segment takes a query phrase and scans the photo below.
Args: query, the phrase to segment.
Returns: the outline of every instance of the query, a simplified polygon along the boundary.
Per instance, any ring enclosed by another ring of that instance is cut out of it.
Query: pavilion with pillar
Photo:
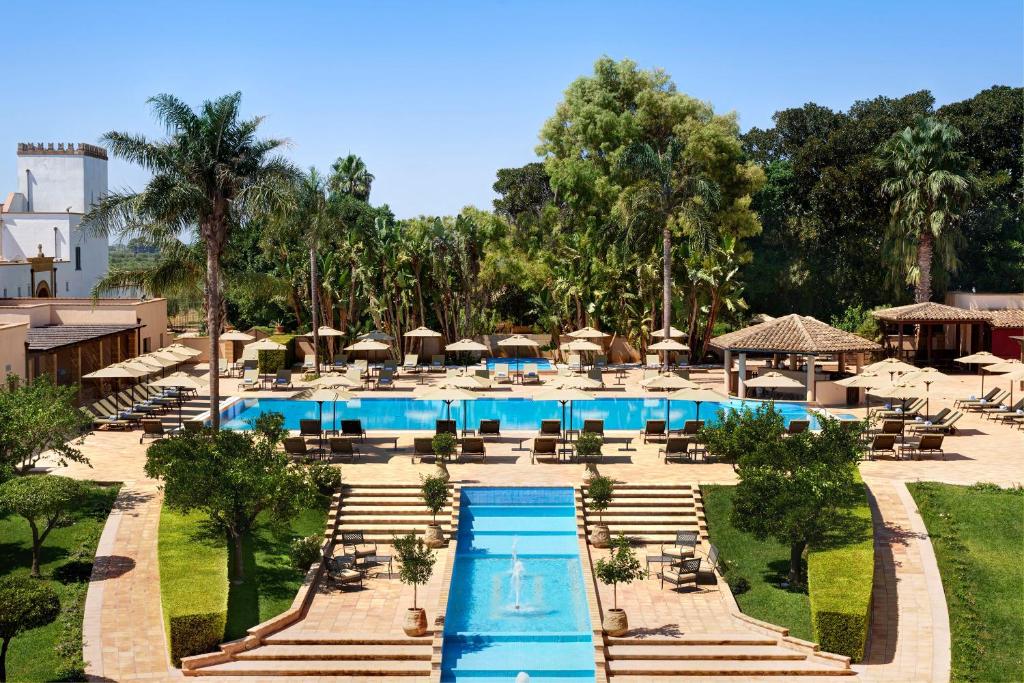
[[[709,345],[723,353],[725,374],[724,387],[726,393],[734,393],[741,398],[746,398],[747,360],[749,355],[770,356],[770,365],[786,375],[800,380],[806,388],[806,401],[818,400],[817,382],[826,378],[819,372],[817,361],[823,357],[835,357],[838,371],[844,373],[850,359],[857,373],[864,362],[864,354],[881,350],[879,344],[855,334],[838,329],[809,316],[791,314],[713,338]],[[734,376],[733,357],[738,357],[738,365]],[[788,357],[788,369],[783,363]]]

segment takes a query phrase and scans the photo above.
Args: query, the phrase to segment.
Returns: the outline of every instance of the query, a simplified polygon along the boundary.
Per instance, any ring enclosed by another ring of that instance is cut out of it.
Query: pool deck
[[[946,460],[878,460],[861,463],[861,471],[872,495],[876,530],[876,579],[871,631],[865,663],[854,666],[862,679],[899,681],[948,679],[950,639],[944,597],[931,545],[904,483],[912,481],[939,481],[954,484],[993,482],[1004,486],[1024,483],[1024,432],[968,413],[957,435],[945,439]],[[96,564],[111,570],[91,583],[85,621],[85,651],[90,676],[114,680],[171,680],[181,675],[160,658],[140,654],[163,651],[163,627],[160,615],[158,573],[153,570],[160,498],[156,483],[142,472],[146,447],[138,443],[139,432],[100,432],[88,434],[80,448],[91,458],[92,468],[76,463],[52,470],[77,478],[127,482],[101,541]],[[370,578],[367,591],[317,593],[303,627],[379,633],[397,633],[412,590],[393,579]],[[670,600],[653,578],[620,589],[619,596],[634,629],[696,628],[730,618],[722,607],[725,599],[717,589],[682,594]],[[519,440],[509,433],[500,443],[488,442],[487,462],[449,465],[454,483],[513,485],[572,485],[581,483],[585,469],[580,464],[530,463],[529,450],[518,450]],[[635,438],[636,451],[620,452],[611,444],[600,472],[627,483],[736,483],[732,467],[721,463],[665,464],[657,456],[658,444],[643,445]],[[414,483],[434,466],[411,462],[408,447],[415,432],[378,435],[399,438],[400,451],[393,450],[391,442],[374,444],[372,433],[367,456],[356,463],[340,465],[346,483],[375,482]],[[979,393],[979,377],[955,374],[931,385],[932,411],[951,405],[955,398]],[[403,377],[394,391],[368,392],[377,395],[416,395],[444,379],[435,373],[422,385]],[[622,387],[605,392],[610,396],[652,396],[638,387],[642,374],[633,370]],[[222,380],[222,395],[287,397],[291,391],[237,392],[237,380]],[[544,387],[515,385],[513,389],[482,394],[531,396]],[[695,382],[721,387],[721,373],[713,371],[690,376]],[[440,589],[439,571],[422,592],[424,605]],[[863,407],[840,411],[863,416]]]

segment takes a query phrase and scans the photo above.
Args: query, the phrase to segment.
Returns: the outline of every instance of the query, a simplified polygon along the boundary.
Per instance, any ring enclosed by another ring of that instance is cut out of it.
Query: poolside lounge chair
[[[413,443],[413,447],[412,462],[416,463],[416,458],[420,458],[421,462],[424,457],[436,457],[432,445],[432,437],[415,437]]]
[[[786,434],[791,435],[805,432],[809,428],[810,422],[809,420],[791,420],[787,428]]]
[[[303,361],[302,368],[303,372],[312,372],[316,370],[315,360],[315,356],[313,353],[309,353],[304,356]]]
[[[567,358],[567,364],[569,369],[574,372],[582,372],[582,362],[580,354],[570,354]]]
[[[357,359],[353,364],[359,371],[361,378],[369,373],[369,362],[365,359]]]
[[[899,451],[901,456],[905,456],[913,459],[918,460],[925,454],[933,455],[938,453],[943,460],[945,459],[942,444],[945,436],[941,434],[924,434],[915,442],[909,442],[900,446]]]
[[[969,403],[975,403],[981,400],[986,400],[991,401],[1000,393],[1001,389],[998,387],[992,387],[988,393],[983,396],[979,397],[972,395],[966,398],[958,399],[954,402],[954,407],[958,407],[962,404]]]
[[[382,368],[377,378],[376,383],[377,389],[382,389],[386,388],[389,389],[394,387],[394,378],[395,370],[388,368]]]
[[[332,462],[338,461],[343,458],[349,458],[351,462],[355,462],[359,454],[359,450],[354,444],[353,439],[346,437],[331,437],[329,440],[329,457]]]
[[[204,425],[203,421],[192,419],[194,420],[187,420],[183,422],[182,426],[183,432],[197,432],[202,431],[205,425]]]
[[[219,358],[218,363],[218,377],[228,377],[230,374],[230,368],[228,364],[227,359],[223,358]]]
[[[348,382],[354,386],[358,386],[362,384],[363,380],[363,372],[357,367],[348,367],[345,372],[344,377]]]
[[[412,353],[406,353],[402,367],[402,370],[413,372],[418,372],[420,371],[418,354]]]
[[[874,431],[875,434],[883,434],[898,435],[902,434],[906,424],[908,424],[904,421],[899,419],[885,419],[880,428]]]
[[[1006,403],[1003,403],[996,407],[988,408],[981,411],[983,417],[987,419],[994,419],[1006,414],[1015,414],[1019,410],[1024,410],[1024,398],[1022,398],[1011,406]]]
[[[677,530],[675,541],[670,544],[661,543],[661,555],[671,558],[678,561],[693,557],[699,540],[699,532],[690,530]]]
[[[1006,400],[1009,396],[1009,392],[1001,391],[994,395],[993,399],[983,399],[976,401],[967,401],[960,404],[960,409],[974,412],[996,407]]]
[[[593,365],[595,369],[602,371],[608,367],[608,360],[606,355],[603,354],[595,356]]]
[[[290,389],[293,388],[292,381],[292,371],[289,369],[279,369],[277,372],[272,386],[274,390],[281,388],[286,388]]]
[[[645,444],[651,439],[662,439],[666,438],[666,420],[647,420],[641,435]]]
[[[363,573],[349,566],[345,566],[336,558],[331,557],[325,560],[328,577],[343,586],[357,584],[362,588]]]
[[[913,423],[912,428],[918,432],[933,432],[953,434],[956,430],[955,424],[964,416],[963,412],[959,411],[954,411],[948,415],[942,422],[933,422],[929,425],[929,421],[922,423]]]
[[[429,372],[443,372],[445,369],[445,356],[442,354],[432,355],[429,367]]]
[[[362,531],[347,531],[341,533],[341,542],[343,553],[350,554],[357,559],[372,556],[377,553],[377,545],[368,543],[364,539],[364,535]]]
[[[645,359],[645,363],[644,367],[647,369],[660,369],[661,363],[659,356],[656,354],[646,354]]]
[[[925,407],[926,403],[925,399],[918,399],[907,404],[905,408],[901,406],[896,406],[891,409],[876,409],[872,414],[883,419],[890,418],[915,418],[919,413],[919,411]]]
[[[348,353],[339,353],[334,355],[332,367],[335,371],[339,371],[347,366],[348,362]]]
[[[162,423],[159,419],[141,419],[142,433],[138,442],[142,444],[144,440],[148,438],[156,440],[159,440],[167,436]]]
[[[531,465],[539,458],[544,458],[549,457],[558,458],[557,448],[558,440],[556,437],[547,436],[543,437],[538,437],[534,438],[531,453]]]
[[[393,359],[388,359],[383,362],[381,367],[381,371],[389,371],[393,374],[397,373],[398,369],[397,361]]]
[[[341,422],[341,436],[357,438],[361,441],[365,441],[366,436],[366,432],[361,423],[361,419],[343,419]]]
[[[605,388],[601,369],[597,367],[592,367],[594,368],[589,369],[586,376],[590,379],[600,383],[600,388]]]
[[[474,370],[473,379],[478,384],[478,388],[483,389],[491,389],[495,387],[496,383],[492,380],[491,375],[489,370],[484,368]]]
[[[692,437],[679,436],[681,437],[667,437],[665,446],[659,450],[659,454],[663,459],[666,464],[671,461],[692,461],[693,457],[688,445],[692,442]]]
[[[486,458],[486,451],[484,439],[480,437],[467,437],[462,440],[462,445],[460,459],[464,456],[473,457],[478,455],[483,463]]]
[[[435,425],[435,434],[447,433],[452,434],[457,436],[457,428],[455,420],[445,419],[446,420],[437,419]]]
[[[920,423],[926,420],[933,423],[937,423],[941,422],[952,412],[951,408],[946,407],[941,409],[936,415],[932,416],[920,416],[920,420],[914,419]]]
[[[500,428],[500,420],[492,419],[482,419],[479,424],[478,435],[481,437],[485,437],[492,436],[500,439],[501,435]]]
[[[521,380],[523,384],[530,383],[541,383],[541,379],[539,373],[538,364],[534,363],[526,363],[523,367],[522,378]]]
[[[880,433],[873,436],[867,450],[868,458],[873,460],[877,454],[884,453],[888,453],[895,457],[896,455],[895,445],[896,441],[896,435],[889,433]]]
[[[508,363],[495,364],[493,381],[500,383],[510,383],[512,380]]]
[[[324,431],[320,419],[300,419],[300,437],[306,438],[307,437],[322,439]]]
[[[241,390],[252,390],[260,388],[259,379],[259,373],[258,369],[253,368],[244,370],[242,380],[240,386]]]
[[[682,561],[679,565],[665,567],[657,574],[661,581],[661,587],[664,588],[665,581],[672,584],[676,590],[681,587],[696,588],[698,575],[700,572],[701,558],[695,558]]]
[[[604,436],[604,420],[600,419],[585,419],[581,433],[588,433],[595,434],[602,437]]]
[[[307,462],[311,456],[319,456],[325,452],[319,448],[312,449],[308,448],[304,438],[300,437],[285,437],[282,441],[285,451],[293,461],[303,463]]]
[[[682,435],[687,436],[696,437],[704,426],[705,424],[704,420],[685,420],[683,428],[681,432]]]
[[[545,419],[541,421],[539,433],[540,436],[548,436],[561,437],[561,422],[556,419]]]

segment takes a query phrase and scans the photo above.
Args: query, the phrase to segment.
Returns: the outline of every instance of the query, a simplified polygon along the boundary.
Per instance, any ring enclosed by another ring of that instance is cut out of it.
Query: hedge
[[[811,550],[808,555],[808,582],[813,638],[825,651],[848,656],[856,662],[863,658],[869,624],[874,572],[874,549],[871,512],[867,499],[867,491],[858,473],[857,480],[863,491],[861,503],[853,509],[853,517],[861,522],[860,528],[850,530],[845,537],[837,540],[827,548]]]
[[[213,651],[224,640],[228,602],[228,548],[223,534],[206,532],[206,516],[199,513],[181,514],[164,507],[161,513],[158,551],[161,597],[171,656],[174,666],[179,666],[181,658]]]
[[[289,334],[276,334],[268,337],[269,340],[285,345],[285,349],[281,350],[267,350],[258,352],[258,365],[261,372],[268,373],[275,373],[281,369],[291,368],[294,361],[294,341],[295,335]]]

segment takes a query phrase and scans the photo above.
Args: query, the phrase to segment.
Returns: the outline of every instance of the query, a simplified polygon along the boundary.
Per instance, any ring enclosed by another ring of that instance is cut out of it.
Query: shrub
[[[587,489],[587,506],[591,510],[599,513],[599,522],[602,518],[602,514],[608,507],[611,502],[614,492],[614,482],[611,478],[604,476],[595,476],[590,479]]]
[[[279,370],[288,367],[286,363],[287,357],[287,350],[263,350],[258,352],[258,365],[261,372],[266,373],[275,373]]]
[[[169,617],[169,633],[172,663],[179,667],[182,658],[215,651],[223,638],[227,618],[226,607],[224,611],[175,615]]]
[[[741,595],[749,591],[751,587],[749,580],[745,576],[739,575],[727,575],[725,579],[733,595]]]
[[[339,490],[342,482],[342,476],[340,470],[325,463],[318,463],[310,464],[307,470],[311,480],[321,495],[330,497]]]
[[[596,434],[588,432],[584,432],[578,435],[576,442],[576,449],[578,457],[587,457],[600,455],[603,442],[602,438]]]
[[[450,433],[438,433],[432,439],[431,444],[433,452],[440,460],[444,460],[454,452],[457,441],[456,436]]]
[[[421,493],[425,504],[432,513],[432,523],[436,524],[436,514],[442,510],[448,499],[448,489],[446,480],[440,476],[433,475],[422,478]]]
[[[848,656],[854,661],[862,660],[868,631],[874,571],[874,547],[871,530],[871,514],[864,487],[858,474],[859,503],[851,512],[851,522],[840,538],[829,539],[822,547],[812,549],[808,556],[808,583],[813,637],[825,651]]]
[[[297,538],[290,545],[289,554],[292,562],[295,567],[304,572],[321,556],[323,541],[323,536],[318,534]]]
[[[9,641],[25,631],[52,623],[57,617],[60,611],[59,596],[49,584],[29,578],[23,575],[11,575],[0,579],[0,640],[2,644],[0,651],[0,672],[5,671],[5,662]]]

